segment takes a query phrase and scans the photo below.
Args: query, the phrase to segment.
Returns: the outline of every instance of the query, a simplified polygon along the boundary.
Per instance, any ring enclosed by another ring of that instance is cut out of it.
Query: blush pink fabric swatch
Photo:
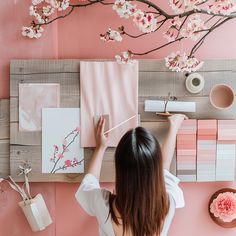
[[[109,114],[109,128],[113,127],[135,115],[137,116],[121,126],[113,130],[109,134],[109,146],[116,147],[120,139],[129,129],[134,128],[138,125],[138,62],[131,64],[119,64],[113,61],[99,62],[82,61],[80,64],[80,81],[81,103],[81,147],[95,147],[95,142],[93,117],[97,115]]]
[[[42,108],[56,108],[60,106],[60,84],[44,84],[31,83],[27,84],[19,84],[19,131],[40,131],[42,128]]]

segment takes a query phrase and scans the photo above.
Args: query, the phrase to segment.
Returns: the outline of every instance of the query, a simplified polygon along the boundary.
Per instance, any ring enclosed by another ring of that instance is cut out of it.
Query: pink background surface
[[[22,25],[26,25],[29,19],[28,14],[29,0],[9,0],[5,1],[0,1],[0,50],[1,54],[0,61],[0,98],[9,98],[9,65],[10,59],[63,58],[113,58],[114,55],[121,50],[126,50],[128,45],[132,45],[131,49],[138,49],[143,50],[151,48],[157,42],[162,39],[154,35],[145,37],[145,40],[128,40],[118,45],[105,44],[99,40],[98,35],[100,32],[104,32],[107,26],[120,26],[124,20],[121,21],[109,7],[103,9],[99,6],[84,9],[79,13],[74,12],[71,17],[48,27],[43,37],[39,40],[30,40],[21,37],[20,30]],[[32,233],[17,203],[21,199],[7,187],[3,185],[7,192],[7,199],[6,206],[0,208],[0,235],[7,236],[29,236],[33,235],[46,236],[98,236],[96,221],[92,218],[86,215],[75,201],[74,194],[79,184],[34,183],[31,188],[34,193],[42,193],[50,210],[54,223],[44,231],[39,233]],[[213,192],[223,187],[236,187],[236,183],[199,183],[195,184],[187,183],[181,185],[185,194],[186,202],[186,207],[177,211],[169,235],[172,236],[200,236],[198,235],[207,236],[211,235],[218,236],[235,236],[236,229],[223,229],[213,223],[209,217],[207,211],[208,200]],[[205,44],[197,54],[202,58],[236,58],[236,45],[234,39],[236,35],[234,28],[236,22],[232,21],[223,27],[219,29],[207,39]],[[171,49],[171,48],[145,56],[147,58],[163,58]],[[105,187],[113,188],[113,184],[104,184]],[[188,47],[182,44],[180,48],[186,49]],[[164,4],[166,0],[161,0]]]

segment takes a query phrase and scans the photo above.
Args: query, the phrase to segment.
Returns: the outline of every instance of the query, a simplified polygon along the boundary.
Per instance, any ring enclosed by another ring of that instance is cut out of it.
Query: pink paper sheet
[[[60,106],[60,84],[53,84],[49,83],[43,84],[39,83],[31,83],[27,84],[23,83],[24,84],[19,84],[19,131],[40,131],[42,128],[42,108],[55,108]]]
[[[138,124],[138,61],[131,65],[125,65],[110,61],[104,62],[88,62],[85,61],[80,63],[80,80],[81,102],[81,147],[94,147],[95,145],[93,118],[96,115],[109,114],[110,128],[111,128],[133,116],[137,115],[136,117],[109,133],[109,146],[115,147],[125,132],[132,128],[135,128]]]

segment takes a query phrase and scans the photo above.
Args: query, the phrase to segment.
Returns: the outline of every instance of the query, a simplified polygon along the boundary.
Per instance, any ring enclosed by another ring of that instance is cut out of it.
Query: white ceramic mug
[[[199,93],[204,88],[205,82],[205,81],[202,75],[198,73],[193,73],[187,76],[189,77],[186,78],[185,85],[187,90],[191,93],[196,94],[194,93]]]

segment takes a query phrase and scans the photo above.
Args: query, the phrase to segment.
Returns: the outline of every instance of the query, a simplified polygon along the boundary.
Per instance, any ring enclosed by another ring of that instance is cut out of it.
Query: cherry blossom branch
[[[81,164],[84,160],[83,158],[82,160],[75,162],[68,166],[64,164],[62,167],[59,167],[52,172],[53,173],[55,173],[60,170],[64,170],[69,167],[74,167]]]
[[[62,158],[64,154],[68,148],[75,140],[79,133],[78,131],[73,138],[69,143],[68,145],[64,146],[63,145],[63,150],[61,154],[60,154]],[[52,174],[55,169],[58,163],[61,158],[60,157],[56,157],[58,158],[56,162],[55,162],[53,167],[51,171]],[[75,130],[68,134],[64,140],[73,132],[75,131]]]
[[[184,37],[180,37],[182,38],[179,38],[175,40],[164,44],[158,47],[153,49],[146,52],[140,53],[136,53],[131,51],[132,54],[138,56],[142,56],[153,52],[161,49],[172,44],[180,41],[184,39]]]
[[[192,49],[190,53],[190,57],[191,56],[201,47],[204,42],[205,38],[212,32],[223,24],[230,20],[228,17],[227,19],[226,19],[222,21],[221,20],[223,19],[219,19],[211,28],[206,30],[207,31],[208,31],[195,45]]]
[[[74,11],[75,7],[73,6],[71,6],[71,8],[69,12],[64,15],[59,16],[49,21],[44,23],[39,23],[35,25],[41,25],[39,26],[46,25],[50,24],[57,20],[62,19],[68,16]]]
[[[148,5],[148,7],[152,7],[154,9],[159,13],[167,18],[171,18],[169,14],[166,13],[168,12],[166,12],[154,3],[151,2],[147,0],[137,0],[135,1],[140,2],[144,4]]]
[[[152,0],[114,0],[114,2],[110,0],[87,0],[70,3],[70,0],[32,0],[29,14],[35,18],[29,27],[22,27],[22,34],[30,38],[40,38],[44,30],[42,26],[50,24],[57,20],[67,17],[77,8],[84,8],[96,4],[100,4],[106,6],[112,6],[112,9],[117,13],[119,17],[132,20],[135,26],[142,33],[136,34],[132,34],[124,30],[123,26],[115,30],[109,29],[104,34],[100,34],[100,38],[104,41],[109,42],[121,42],[124,35],[134,39],[142,37],[148,34],[158,33],[165,23],[169,23],[167,31],[163,33],[163,37],[169,41],[143,53],[134,52],[128,50],[115,57],[119,63],[128,63],[132,62],[132,57],[145,55],[158,50],[185,39],[196,41],[189,54],[185,52],[181,53],[178,51],[172,53],[166,57],[166,64],[168,68],[174,71],[179,71],[192,72],[198,69],[204,63],[195,58],[194,54],[203,44],[207,36],[217,28],[221,26],[228,21],[236,18],[236,1],[230,0],[216,0],[212,1],[206,0],[168,0],[174,13],[168,12],[159,5],[159,2],[152,2]],[[60,15],[52,19],[51,18],[55,11],[65,11],[65,15]],[[140,3],[149,9],[144,10],[140,9],[134,2]],[[221,18],[209,27],[210,22],[216,17]],[[204,20],[204,16],[209,16],[209,18]],[[56,153],[53,155],[55,160]]]

